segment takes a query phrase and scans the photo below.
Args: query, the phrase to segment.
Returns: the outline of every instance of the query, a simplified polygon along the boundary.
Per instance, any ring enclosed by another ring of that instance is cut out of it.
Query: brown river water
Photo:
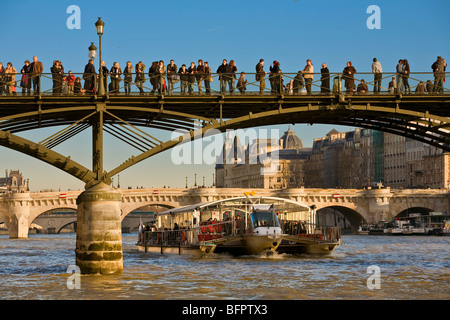
[[[108,299],[195,300],[283,300],[306,299],[348,300],[363,299],[409,300],[413,299],[438,300],[450,300],[450,237],[428,236],[377,236],[343,235],[343,243],[329,256],[291,256],[287,255],[234,257],[216,254],[207,258],[195,258],[184,256],[168,256],[152,255],[139,252],[135,246],[137,233],[123,234],[124,270],[121,275],[101,276],[80,276],[80,288],[69,289],[67,283],[70,275],[66,269],[75,262],[75,234],[45,235],[33,234],[26,240],[11,240],[5,235],[0,236],[0,299],[15,300],[65,300]],[[374,273],[367,269],[372,266],[377,266],[379,283],[373,280]],[[380,284],[377,288],[368,289],[368,282]]]

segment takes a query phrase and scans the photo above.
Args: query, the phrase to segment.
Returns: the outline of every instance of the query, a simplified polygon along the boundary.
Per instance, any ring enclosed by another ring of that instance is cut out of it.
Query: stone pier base
[[[29,193],[11,193],[6,196],[7,204],[1,211],[8,229],[10,239],[28,239],[29,224],[30,202],[32,200]]]
[[[122,238],[121,229],[121,211],[120,207],[122,199],[121,193],[115,189],[103,183],[99,183],[82,193],[77,199],[78,210],[77,217],[76,263],[80,269],[82,274],[108,274],[121,273],[123,269]]]

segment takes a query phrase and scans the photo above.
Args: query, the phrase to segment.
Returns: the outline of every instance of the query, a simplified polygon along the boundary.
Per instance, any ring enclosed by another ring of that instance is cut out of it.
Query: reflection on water
[[[449,299],[450,272],[449,251],[450,237],[343,236],[344,245],[339,246],[331,256],[292,256],[286,255],[232,257],[218,254],[207,258],[193,258],[185,256],[163,256],[146,254],[137,251],[134,245],[137,237],[135,233],[123,235],[124,271],[122,275],[102,276],[81,276],[81,290],[68,290],[66,283],[69,276],[65,271],[75,260],[75,234],[53,235],[32,235],[26,240],[11,240],[6,236],[0,236],[0,276],[2,283],[0,290],[0,299],[212,299],[428,299]],[[381,271],[381,290],[371,290],[367,289],[367,267],[377,265]]]

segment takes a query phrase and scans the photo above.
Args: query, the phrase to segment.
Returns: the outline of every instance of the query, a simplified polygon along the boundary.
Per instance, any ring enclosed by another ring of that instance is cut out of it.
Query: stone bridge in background
[[[407,210],[424,210],[442,212],[449,211],[449,190],[443,189],[414,189],[396,190],[387,188],[373,189],[308,189],[304,188],[286,189],[253,189],[225,188],[157,189],[136,189],[118,190],[122,195],[121,208],[121,222],[130,213],[145,206],[154,205],[170,208],[243,196],[245,192],[255,191],[254,197],[277,197],[290,199],[309,206],[315,205],[320,215],[320,210],[328,208],[333,209],[343,214],[349,221],[355,230],[362,222],[374,223],[380,220],[390,220]],[[0,195],[0,222],[4,222],[8,228],[10,238],[27,238],[30,225],[41,215],[51,210],[66,209],[78,210],[77,198],[83,191],[69,191],[65,192],[27,193],[13,193]]]

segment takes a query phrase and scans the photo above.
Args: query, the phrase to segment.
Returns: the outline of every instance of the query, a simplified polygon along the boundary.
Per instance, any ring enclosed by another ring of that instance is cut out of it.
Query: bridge
[[[64,229],[69,230],[70,233],[74,229],[76,233],[77,215],[76,211],[53,211],[37,216],[32,222],[35,227],[39,227],[42,229],[38,229],[46,233],[61,233]],[[154,214],[147,212],[134,212],[123,218],[122,223],[122,232],[130,232],[138,230],[140,222],[141,221],[144,223],[154,220]]]
[[[123,269],[121,235],[121,218],[136,201],[126,202],[132,197],[124,190],[117,190],[110,186],[114,176],[138,163],[187,141],[203,136],[209,132],[224,132],[229,129],[238,129],[289,123],[332,124],[358,127],[393,133],[421,141],[450,152],[450,95],[446,89],[440,94],[409,94],[386,92],[376,94],[343,92],[338,85],[336,90],[325,93],[293,94],[282,89],[271,91],[249,91],[242,94],[234,94],[220,90],[213,90],[207,95],[166,94],[162,92],[154,94],[140,95],[97,94],[73,95],[50,94],[42,82],[41,91],[31,94],[0,96],[0,145],[17,151],[45,162],[84,182],[86,190],[82,193],[74,195],[66,205],[70,208],[77,207],[78,213],[76,258],[83,273],[108,273],[119,272]],[[30,194],[11,194],[1,198],[11,231],[11,237],[25,237],[30,222],[41,212],[34,203],[49,203],[45,206],[62,205],[56,196],[41,200]],[[87,167],[74,161],[70,155],[62,155],[52,149],[88,128],[92,129],[92,146],[86,146],[86,151],[92,152],[92,168]],[[121,164],[107,171],[104,167],[103,140],[105,132],[135,148],[138,155],[132,155]],[[376,194],[386,192],[386,196],[365,196],[369,204],[351,208],[367,221],[373,221],[370,215],[374,213],[383,216],[393,214],[388,199],[396,200],[391,191],[373,189],[364,192]],[[224,191],[198,190],[175,191],[173,197],[179,197],[180,201],[167,201],[167,206],[174,206],[204,199],[202,193],[213,192],[217,197]],[[52,127],[57,128],[54,134],[40,141],[31,141],[20,136],[21,132]],[[302,190],[297,197],[306,203],[321,202],[322,198],[311,195]],[[179,138],[166,141],[161,137],[161,132],[179,130],[185,132]],[[354,194],[344,198],[361,199],[357,190]],[[285,79],[294,78],[295,74],[283,73]],[[440,194],[438,198],[447,203],[446,194]],[[385,210],[372,210],[385,204]],[[143,198],[151,199],[151,195],[140,194]],[[383,77],[388,78],[395,74],[384,73]],[[432,74],[416,75],[431,78]],[[312,85],[320,88],[316,79]],[[213,79],[218,79],[219,75],[212,74]],[[253,78],[255,74],[247,74],[248,78]],[[337,74],[338,81],[342,78],[342,74]],[[258,85],[254,82],[247,85]],[[190,197],[195,200],[186,201]],[[267,191],[261,191],[265,196]]]
[[[255,197],[279,197],[293,200],[308,206],[315,205],[319,215],[322,209],[331,208],[341,212],[350,222],[354,230],[363,222],[373,224],[380,220],[391,220],[408,210],[423,210],[441,212],[450,212],[449,190],[439,189],[416,189],[392,190],[388,188],[376,189],[307,189],[303,188],[287,189],[266,189],[208,188],[174,189],[161,188],[163,189],[135,189],[120,190],[122,197],[120,207],[120,219],[122,223],[130,213],[145,206],[154,205],[171,208],[238,197],[242,197],[247,191],[255,191]],[[36,193],[13,193],[0,195],[0,221],[4,220],[8,226],[11,238],[26,238],[28,234],[28,229],[32,223],[42,224],[43,217],[48,211],[67,209],[78,210],[77,199],[82,191],[69,191],[64,193],[58,192]],[[61,214],[56,216],[46,216],[46,220],[59,218],[63,221],[58,223],[58,230],[65,224],[72,223],[74,219],[66,214]],[[140,215],[136,215],[128,226],[138,226]],[[55,220],[51,226],[57,227]]]

